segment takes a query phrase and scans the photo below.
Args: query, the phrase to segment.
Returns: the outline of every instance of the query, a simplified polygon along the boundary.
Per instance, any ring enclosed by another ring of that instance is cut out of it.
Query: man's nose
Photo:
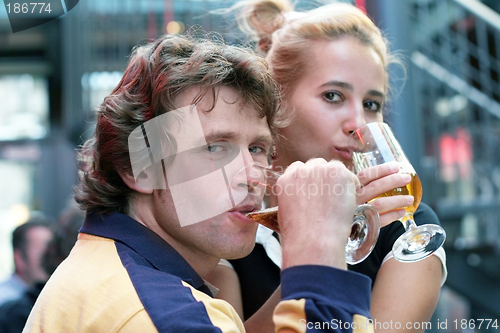
[[[255,188],[264,184],[265,182],[265,177],[262,171],[262,168],[254,164],[247,165],[238,172],[232,185],[241,189],[245,189],[249,191],[255,190]]]

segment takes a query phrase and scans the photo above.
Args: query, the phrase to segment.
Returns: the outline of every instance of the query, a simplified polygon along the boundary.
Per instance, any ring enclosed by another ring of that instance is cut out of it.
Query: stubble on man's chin
[[[241,259],[249,255],[253,250],[255,246],[255,241],[249,250],[244,252],[243,254],[235,256],[234,258],[228,258],[231,260]]]
[[[249,255],[253,250],[255,246],[255,238],[253,238],[253,241],[243,248],[241,245],[237,248],[231,251],[227,251],[229,252],[225,255],[221,257],[228,260],[234,260],[243,258]]]

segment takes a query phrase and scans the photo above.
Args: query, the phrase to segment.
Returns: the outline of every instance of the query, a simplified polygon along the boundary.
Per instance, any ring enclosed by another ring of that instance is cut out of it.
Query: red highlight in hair
[[[355,0],[355,3],[356,7],[357,7],[366,14],[366,11],[365,0]]]

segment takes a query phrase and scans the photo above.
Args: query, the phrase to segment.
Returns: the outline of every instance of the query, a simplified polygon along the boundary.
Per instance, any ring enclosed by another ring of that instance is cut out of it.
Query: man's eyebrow
[[[220,140],[229,139],[234,139],[237,135],[237,133],[233,131],[228,131],[224,132],[218,132],[208,133],[205,137],[206,142],[210,143],[211,142],[215,142]]]
[[[269,144],[272,144],[273,140],[271,136],[269,135],[261,135],[257,137],[252,141],[257,142],[261,142]]]
[[[208,133],[205,137],[205,139],[207,143],[220,141],[221,140],[229,140],[233,139],[237,137],[237,133],[233,131],[228,131],[226,132],[220,132]],[[271,136],[266,134],[262,134],[264,135],[258,135],[251,141],[256,142],[263,142],[268,144],[272,144],[273,140]]]

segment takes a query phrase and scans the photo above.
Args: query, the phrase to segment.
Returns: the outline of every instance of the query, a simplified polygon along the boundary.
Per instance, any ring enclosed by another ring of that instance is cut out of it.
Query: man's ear
[[[138,177],[136,182],[133,175],[130,172],[118,171],[119,174],[122,179],[128,187],[140,193],[146,194],[150,194],[153,193],[153,190],[147,175],[145,172],[141,172]]]
[[[14,263],[16,271],[17,272],[22,274],[26,269],[27,265],[27,260],[24,255],[22,251],[19,249],[14,249],[13,254]]]

